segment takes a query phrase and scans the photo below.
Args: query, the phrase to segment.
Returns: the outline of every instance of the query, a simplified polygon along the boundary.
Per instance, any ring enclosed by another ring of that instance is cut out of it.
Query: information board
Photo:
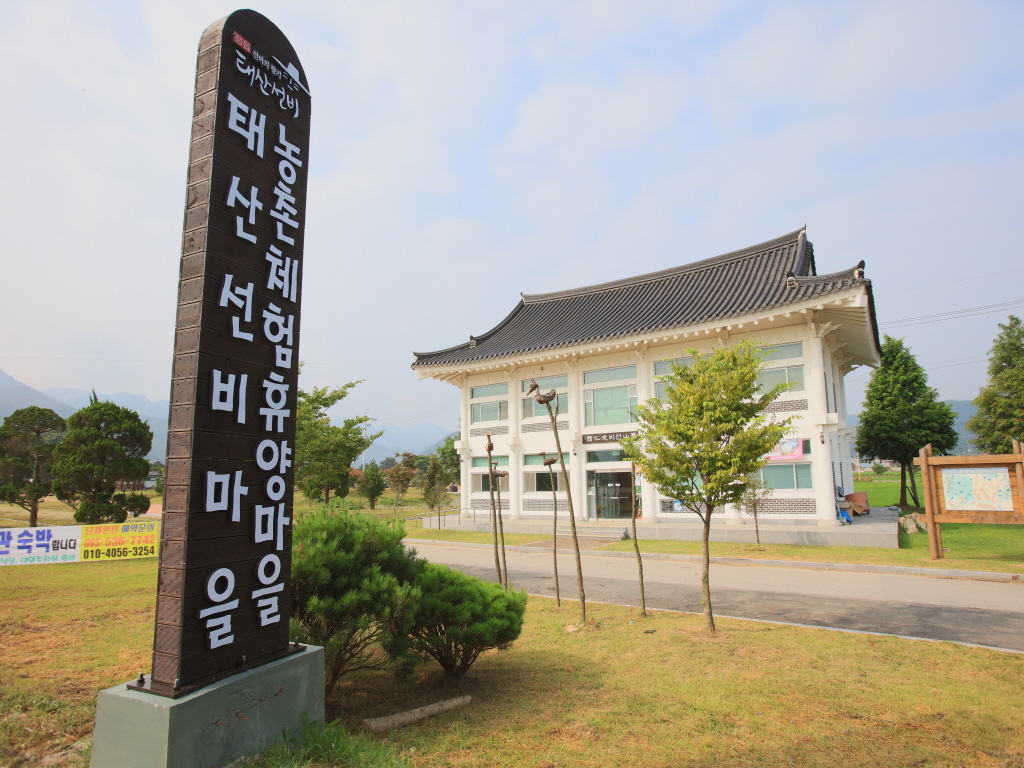
[[[291,535],[294,443],[306,189],[309,167],[310,94],[303,69],[289,41],[273,23],[254,11],[242,9],[206,29],[199,46],[177,310],[152,677],[146,690],[173,696],[288,654]]]
[[[62,526],[0,529],[0,565],[26,565],[134,559],[157,556],[159,548],[159,521],[136,521],[131,522],[84,526]]]
[[[1008,467],[970,467],[964,468],[942,467],[941,474],[944,508],[949,511],[980,511],[1013,512],[1013,500]]]

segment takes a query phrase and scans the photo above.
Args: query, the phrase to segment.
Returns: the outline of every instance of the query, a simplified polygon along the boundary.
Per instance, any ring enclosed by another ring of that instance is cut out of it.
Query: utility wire
[[[995,312],[1000,312],[1012,307],[1024,306],[1024,299],[1014,301],[957,310],[885,322],[879,325],[887,328],[896,327],[905,327],[951,319],[956,319]]]

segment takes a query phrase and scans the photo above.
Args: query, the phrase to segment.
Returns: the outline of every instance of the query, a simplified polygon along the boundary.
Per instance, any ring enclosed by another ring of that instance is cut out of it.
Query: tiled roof
[[[458,346],[433,352],[415,353],[414,367],[453,365],[493,359],[722,320],[784,306],[842,291],[857,285],[866,285],[870,297],[870,281],[861,276],[863,263],[845,271],[816,276],[812,244],[806,240],[803,228],[771,241],[687,265],[597,285],[546,294],[524,295],[513,311],[493,329]],[[870,301],[871,325],[876,330],[873,305]]]

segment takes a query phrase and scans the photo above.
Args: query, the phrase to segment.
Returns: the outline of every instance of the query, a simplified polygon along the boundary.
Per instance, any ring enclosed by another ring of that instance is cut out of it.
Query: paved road
[[[769,620],[970,643],[1024,651],[1024,583],[950,579],[923,576],[711,564],[712,602],[717,615]],[[696,563],[646,559],[644,566],[648,607],[700,612],[700,565]],[[584,553],[582,559],[587,600],[628,605],[639,603],[635,560]],[[551,552],[508,552],[509,577],[516,587],[533,594],[554,596]],[[495,582],[493,550],[410,542],[423,557]],[[561,594],[572,598],[576,593],[575,566],[571,552],[558,551]]]

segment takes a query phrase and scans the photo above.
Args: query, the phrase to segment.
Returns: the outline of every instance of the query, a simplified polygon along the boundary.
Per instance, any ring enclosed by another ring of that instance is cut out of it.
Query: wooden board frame
[[[922,468],[922,480],[931,560],[944,558],[941,529],[941,523],[1024,524],[1024,454],[1019,440],[1013,440],[1014,453],[1001,455],[957,456],[934,456],[931,444],[924,446],[914,463]],[[941,471],[944,468],[996,468],[1003,467],[1008,470],[1013,504],[1013,512],[979,512],[946,510]]]

